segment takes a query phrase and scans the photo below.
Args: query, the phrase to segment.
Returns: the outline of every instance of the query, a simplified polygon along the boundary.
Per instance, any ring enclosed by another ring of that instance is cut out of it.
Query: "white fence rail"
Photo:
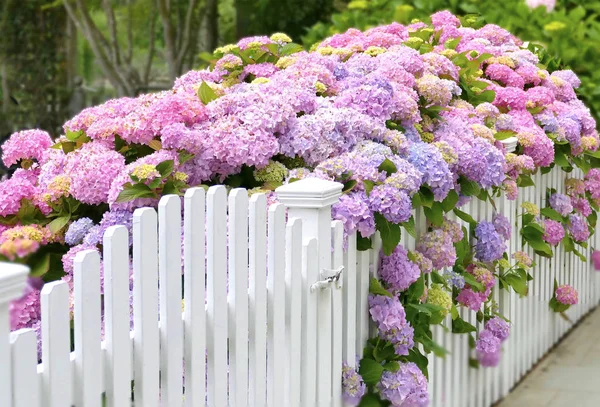
[[[74,353],[70,343],[69,291],[66,282],[48,283],[42,290],[42,363],[38,365],[36,337],[31,329],[8,333],[8,302],[20,295],[28,271],[22,266],[2,264],[0,271],[0,406],[29,407],[103,406],[140,406],[238,407],[289,406],[341,407],[341,361],[354,365],[370,333],[367,299],[370,275],[376,274],[380,244],[377,238],[369,251],[357,251],[354,235],[343,250],[343,225],[331,221],[331,207],[340,195],[342,184],[313,179],[295,182],[277,190],[280,203],[267,208],[265,195],[254,195],[249,199],[244,189],[234,189],[228,194],[224,186],[189,190],[184,197],[183,230],[180,197],[164,196],[157,209],[141,208],[134,213],[132,266],[126,228],[111,227],[104,236],[102,270],[97,252],[80,252],[75,259],[74,304]],[[430,392],[433,406],[486,407],[504,396],[534,364],[572,325],[547,309],[554,278],[573,285],[580,292],[580,304],[566,313],[575,322],[599,302],[600,290],[596,275],[580,260],[559,250],[554,260],[538,259],[529,296],[520,300],[514,293],[494,292],[501,311],[513,321],[511,338],[504,346],[501,364],[497,369],[469,369],[469,349],[466,335],[451,335],[436,325],[433,338],[451,352],[445,359],[430,358]],[[500,201],[497,208],[514,222],[509,251],[521,249],[517,225],[522,200],[542,205],[546,186],[562,187],[563,175],[557,172],[536,178],[536,188],[524,189],[518,202]],[[475,201],[463,209],[477,219],[492,218],[492,207]],[[133,272],[133,326],[130,330],[130,268]],[[462,318],[476,326],[475,313],[462,309]],[[402,244],[414,249],[415,240],[403,235]],[[417,230],[424,230],[425,220],[417,218]],[[100,296],[100,280],[103,272],[104,296]],[[597,235],[593,246],[600,246]]]

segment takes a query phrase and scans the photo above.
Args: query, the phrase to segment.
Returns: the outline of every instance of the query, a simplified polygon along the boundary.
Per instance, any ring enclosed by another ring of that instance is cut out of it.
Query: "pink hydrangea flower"
[[[26,130],[12,134],[8,140],[2,145],[2,160],[7,167],[17,163],[19,160],[28,159],[34,159],[40,162],[46,149],[48,149],[52,144],[52,140],[49,134],[42,130]]]

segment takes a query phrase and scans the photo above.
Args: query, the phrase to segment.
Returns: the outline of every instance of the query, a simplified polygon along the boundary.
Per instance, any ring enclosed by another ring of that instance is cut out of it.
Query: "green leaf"
[[[461,194],[462,194],[466,196],[478,196],[481,190],[480,186],[475,182],[469,180],[464,177],[460,177],[459,183],[461,187]]]
[[[65,226],[67,225],[71,218],[70,214],[64,216],[58,217],[51,222],[50,222],[48,226],[50,230],[53,234],[55,234],[59,231]]]
[[[68,129],[67,129],[65,134],[66,138],[70,141],[75,141],[85,134],[83,130],[80,130],[75,132]]]
[[[434,202],[431,208],[425,207],[424,212],[426,217],[434,226],[439,227],[441,226],[444,220],[443,213],[443,209],[442,205],[438,202]]]
[[[459,314],[455,304],[452,304],[451,310],[450,311],[452,319],[455,320],[459,317]]]
[[[304,51],[304,49],[301,45],[293,43],[286,43],[281,49],[279,54],[282,56],[287,56],[295,53]]]
[[[527,296],[528,293],[527,280],[522,278],[517,275],[513,274],[507,274],[504,278],[507,283],[513,288],[513,290],[521,296]]]
[[[381,378],[384,369],[382,365],[371,359],[362,359],[360,362],[359,372],[362,377],[365,384],[369,386],[373,386],[377,384]]]
[[[480,363],[477,359],[473,358],[469,358],[469,366],[472,368],[479,369],[480,365]]]
[[[473,226],[476,226],[477,222],[468,214],[458,209],[454,209],[453,211],[455,215],[464,221],[468,223]]]
[[[427,368],[428,364],[428,360],[426,356],[421,353],[419,349],[415,346],[409,351],[409,355],[407,357],[408,361],[415,363],[420,369],[427,378],[428,376],[428,370]]]
[[[437,356],[443,358],[448,354],[449,354],[449,351],[443,347],[438,344],[430,338],[428,337],[423,337],[419,339],[424,346],[426,351],[430,350],[431,351]]]
[[[401,230],[399,225],[390,222],[386,220],[384,216],[378,213],[374,213],[376,228],[380,233],[382,241],[382,245],[384,253],[389,256],[394,250],[400,242],[401,234]]]
[[[29,263],[30,269],[30,275],[34,277],[41,277],[47,273],[50,267],[50,252],[46,252],[39,256],[34,256]]]
[[[459,197],[455,190],[451,190],[448,194],[446,198],[442,201],[442,205],[443,209],[446,213],[455,208],[458,201]]]
[[[415,221],[413,216],[411,216],[408,221],[402,223],[403,228],[404,227],[408,234],[414,238],[416,238]]]
[[[432,283],[439,284],[445,284],[446,282],[446,280],[436,271],[432,271],[430,274],[432,282]]]
[[[363,180],[363,184],[365,189],[366,195],[369,196],[371,192],[375,185],[376,184],[372,181],[368,180]]]
[[[387,173],[387,177],[397,172],[397,168],[395,164],[390,160],[386,158],[383,162],[379,165],[378,170]]]
[[[457,334],[464,333],[475,332],[476,328],[472,325],[461,318],[459,317],[458,317],[452,321],[452,333],[459,333]]]
[[[373,278],[370,279],[369,292],[370,293],[376,295],[381,295],[393,298],[393,296],[389,291],[385,289],[377,279],[373,277]]]
[[[426,303],[422,304],[414,303],[410,303],[406,305],[417,310],[417,311],[421,313],[425,313],[426,315],[430,316],[434,313],[444,310],[444,308],[440,306],[433,304]]]
[[[514,136],[517,134],[513,131],[509,130],[503,130],[505,131],[500,131],[496,132],[494,136],[496,140],[504,140]]]
[[[173,172],[174,166],[174,160],[166,160],[156,165],[156,169],[160,174],[163,178],[167,177]]]
[[[372,248],[372,240],[369,238],[365,238],[359,233],[357,233],[357,250],[360,251],[365,251]]]
[[[66,142],[62,142],[62,149],[65,154],[67,154],[75,150],[76,144],[75,142],[65,141]]]
[[[345,193],[352,191],[357,184],[358,182],[355,180],[350,180],[344,183],[342,192]]]
[[[198,96],[203,104],[205,105],[216,99],[217,99],[217,95],[211,87],[204,81],[203,81],[198,90]]]
[[[477,281],[474,276],[469,273],[463,273],[463,277],[464,277],[466,283],[468,284],[477,291],[480,292],[484,291],[484,287],[483,284]]]
[[[563,222],[563,217],[555,210],[549,207],[548,207],[541,209],[541,214],[548,218],[559,222]]]
[[[434,195],[432,191],[428,188],[424,186],[422,188],[421,186],[419,193],[422,206],[431,208],[434,202]]]
[[[166,182],[163,188],[162,194],[165,195],[179,195],[180,191],[179,190],[175,185],[173,181],[170,181]]]
[[[517,184],[520,188],[521,187],[535,186],[535,184],[531,178],[530,175],[524,174],[520,174],[517,180]]]
[[[388,362],[383,365],[384,369],[385,370],[389,371],[394,372],[398,371],[400,367],[399,363],[396,361],[391,361],[389,362]]]
[[[358,403],[358,407],[383,407],[384,405],[380,398],[375,394],[369,393],[370,394],[365,394],[361,399],[359,405]]]
[[[121,191],[117,198],[116,202],[121,203],[130,201],[139,198],[146,198],[155,196],[154,192],[146,185],[141,183],[130,186],[126,186],[123,191]]]

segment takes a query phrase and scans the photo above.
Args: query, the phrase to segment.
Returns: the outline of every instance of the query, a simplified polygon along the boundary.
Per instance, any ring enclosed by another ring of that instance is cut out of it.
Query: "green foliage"
[[[395,22],[407,24],[416,19],[428,22],[432,13],[446,9],[457,15],[464,16],[470,14],[481,15],[479,19],[469,18],[476,27],[486,23],[493,23],[501,26],[525,41],[531,41],[530,48],[541,56],[541,63],[552,69],[568,67],[574,70],[582,81],[582,85],[578,90],[580,97],[591,110],[597,121],[600,117],[600,70],[596,69],[600,61],[600,55],[597,50],[600,39],[600,2],[577,0],[558,0],[555,10],[549,13],[542,6],[530,11],[524,0],[468,0],[464,1],[452,0],[351,0],[342,11],[332,15],[328,23],[317,23],[303,37],[304,44],[308,47],[335,33],[345,32],[348,28],[366,29],[377,25]],[[545,50],[535,42],[543,43]],[[483,99],[489,96],[484,94]],[[465,18],[463,24],[467,23]]]

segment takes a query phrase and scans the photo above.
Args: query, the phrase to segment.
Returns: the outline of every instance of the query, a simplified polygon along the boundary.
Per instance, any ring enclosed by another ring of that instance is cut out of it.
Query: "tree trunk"
[[[253,8],[252,5],[252,0],[235,0],[236,16],[236,34],[237,38],[241,38],[247,36],[249,31],[251,13]]]
[[[219,30],[218,23],[219,19],[218,12],[218,0],[207,0],[206,7],[205,22],[204,27],[206,31],[206,35],[204,44],[207,51],[212,52],[218,45],[218,40]]]

